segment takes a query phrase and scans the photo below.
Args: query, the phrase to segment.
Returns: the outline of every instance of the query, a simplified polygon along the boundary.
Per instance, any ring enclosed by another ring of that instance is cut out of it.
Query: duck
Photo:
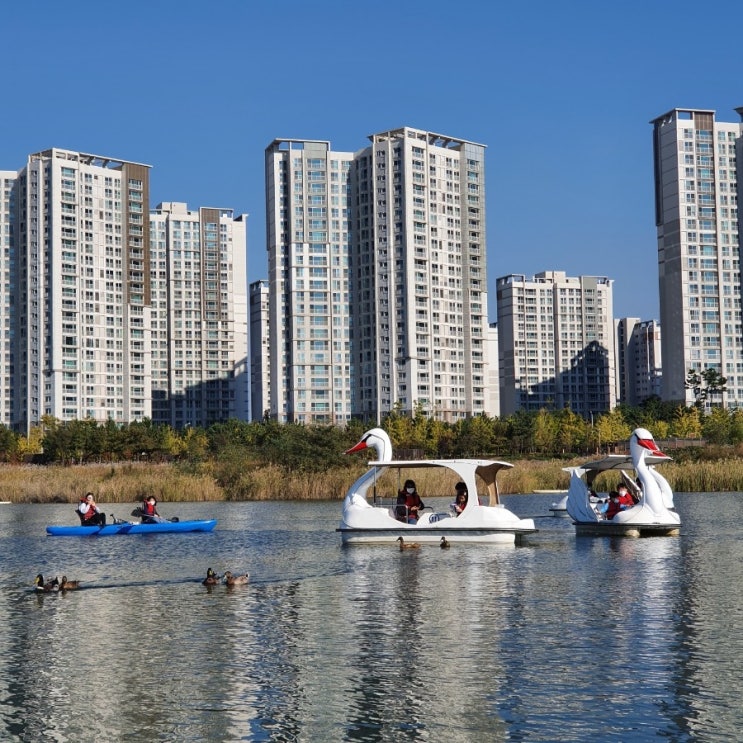
[[[80,588],[80,582],[76,580],[72,581],[68,579],[66,575],[63,575],[61,581],[59,585],[60,590],[74,590]]]
[[[216,585],[220,583],[220,577],[214,572],[212,568],[208,568],[206,577],[201,583],[206,586]]]
[[[35,590],[38,592],[51,592],[59,590],[59,581],[56,577],[52,580],[45,583],[43,576],[40,572],[35,579]]]
[[[420,547],[419,543],[412,542],[414,543],[405,543],[403,536],[399,536],[396,541],[400,542],[400,548],[399,546],[400,551],[408,549],[416,549]]]
[[[249,574],[233,575],[230,571],[226,571],[224,575],[224,581],[228,587],[229,586],[244,585],[248,583],[249,579]]]
[[[441,538],[440,545],[441,549],[447,549],[451,546],[449,542],[444,535]]]

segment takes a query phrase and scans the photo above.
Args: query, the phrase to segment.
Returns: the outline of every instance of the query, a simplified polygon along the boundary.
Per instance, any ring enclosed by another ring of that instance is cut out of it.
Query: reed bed
[[[76,503],[81,495],[91,490],[101,503],[138,503],[147,495],[153,494],[159,502],[283,500],[339,500],[358,476],[366,470],[366,466],[330,469],[320,473],[292,472],[275,465],[249,466],[227,478],[211,465],[185,467],[173,464],[125,463],[63,467],[53,466],[0,465],[0,499],[18,503]],[[743,492],[743,458],[731,457],[716,461],[674,462],[658,467],[675,492]],[[585,459],[575,460],[532,460],[516,462],[513,468],[500,472],[498,480],[501,494],[528,494],[540,490],[565,490],[569,484],[569,475],[562,468],[581,464]],[[399,471],[391,469],[381,472],[375,486],[377,496],[393,499],[407,477],[414,479],[422,499],[453,496],[456,477],[430,469]],[[603,492],[614,488],[619,481],[619,472],[611,472],[596,478],[596,489]]]
[[[223,493],[211,475],[204,473],[190,473],[168,464],[152,464],[124,463],[61,467],[53,466],[3,465],[0,469],[0,499],[20,503],[77,503],[78,499],[87,492],[93,492],[100,503],[137,503],[150,493],[163,502],[224,500]]]

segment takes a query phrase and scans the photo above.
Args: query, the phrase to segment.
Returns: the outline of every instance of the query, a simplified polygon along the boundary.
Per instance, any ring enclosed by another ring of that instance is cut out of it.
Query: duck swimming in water
[[[400,542],[400,546],[399,548],[401,552],[407,549],[417,549],[421,546],[419,544],[414,542],[412,543],[405,543],[403,536],[399,536],[396,541]]]
[[[233,575],[230,571],[226,571],[224,575],[224,581],[227,586],[246,585],[249,581],[249,574],[237,575]]]
[[[440,542],[440,547],[443,549],[447,549],[451,546],[449,542],[444,535],[443,537],[442,535]]]
[[[43,576],[40,572],[35,579],[35,590],[38,592],[51,592],[59,590],[59,582],[56,577],[52,580],[45,583]]]
[[[206,577],[201,583],[206,586],[217,585],[220,583],[220,577],[214,572],[212,568],[208,568]]]
[[[67,579],[67,576],[63,575],[61,582],[59,585],[60,590],[64,591],[69,590],[77,590],[80,586],[80,582],[76,580],[72,581]]]

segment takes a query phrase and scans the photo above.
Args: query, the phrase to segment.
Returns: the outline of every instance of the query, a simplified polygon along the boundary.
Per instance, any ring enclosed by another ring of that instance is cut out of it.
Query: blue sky
[[[27,0],[4,3],[0,16],[0,47],[6,73],[0,127],[0,169],[19,170],[29,153],[57,146],[151,164],[151,202],[184,201],[191,207],[220,206],[248,214],[249,280],[266,277],[263,149],[276,137],[328,139],[336,150],[354,151],[366,146],[368,134],[407,125],[487,144],[488,259],[490,319],[495,320],[495,277],[555,270],[614,278],[614,315],[658,318],[658,283],[654,218],[651,119],[675,107],[714,109],[719,120],[738,121],[734,108],[743,104],[739,39],[743,5],[729,0],[708,4],[649,0],[504,3],[488,0],[478,2],[313,0],[238,1],[132,0],[125,2]]]

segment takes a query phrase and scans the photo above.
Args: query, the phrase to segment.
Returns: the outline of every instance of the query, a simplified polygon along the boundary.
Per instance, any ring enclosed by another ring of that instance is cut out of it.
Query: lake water
[[[401,553],[396,546],[342,546],[336,530],[341,503],[264,503],[160,504],[165,516],[220,519],[212,534],[64,538],[45,536],[45,524],[76,523],[71,505],[0,505],[3,592],[0,596],[0,740],[37,741],[452,741],[726,741],[741,740],[743,667],[743,555],[741,494],[676,494],[684,526],[680,538],[576,538],[570,521],[545,515],[554,495],[509,496],[505,504],[520,516],[535,516],[540,531],[519,547],[460,545],[444,551],[433,545]],[[35,595],[32,582],[37,573],[82,580],[85,589],[61,594]],[[249,586],[206,588],[200,584],[208,568],[251,573]],[[127,517],[129,507],[113,504],[105,510]]]

